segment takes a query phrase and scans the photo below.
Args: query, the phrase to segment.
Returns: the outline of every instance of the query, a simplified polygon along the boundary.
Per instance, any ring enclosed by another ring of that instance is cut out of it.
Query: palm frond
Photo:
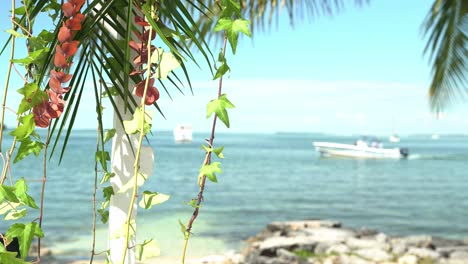
[[[270,27],[273,22],[279,20],[279,15],[283,10],[288,14],[289,21],[292,26],[299,20],[307,18],[311,18],[323,15],[332,15],[344,9],[345,5],[344,0],[240,0],[240,4],[242,16],[250,20],[252,32],[256,30],[262,31]],[[216,0],[203,0],[202,3],[194,4],[196,6],[191,8],[192,13],[198,13],[196,7],[206,6],[214,13],[199,13],[199,17],[197,23],[202,36],[206,36],[209,38],[215,23],[215,18],[221,11],[217,6]],[[356,5],[366,4],[370,0],[354,0]]]
[[[467,94],[468,90],[467,75],[468,77],[468,47],[467,43],[468,37],[468,2],[464,0],[436,0],[430,10],[423,25],[424,34],[429,36],[424,52],[429,54],[429,60],[432,65],[432,79],[429,90],[430,104],[432,111],[439,112],[450,104],[463,97]]]

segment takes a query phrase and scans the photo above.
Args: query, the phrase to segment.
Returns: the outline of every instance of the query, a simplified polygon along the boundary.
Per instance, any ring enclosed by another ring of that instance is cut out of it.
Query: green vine
[[[212,152],[220,159],[224,158],[223,150],[224,146],[214,148],[214,142],[217,119],[221,120],[228,129],[230,125],[227,109],[235,107],[228,99],[226,94],[222,94],[223,82],[224,75],[230,70],[225,56],[226,52],[227,42],[229,42],[234,55],[237,47],[238,38],[240,33],[250,36],[249,21],[241,18],[240,6],[238,2],[233,0],[227,0],[218,2],[222,11],[219,19],[214,29],[215,32],[224,31],[223,46],[217,60],[221,64],[217,68],[213,80],[219,79],[218,84],[218,89],[217,98],[210,101],[207,105],[207,113],[206,117],[209,118],[214,114],[210,136],[207,145],[202,145],[202,148],[205,152],[205,158],[199,171],[198,178],[199,191],[196,199],[192,199],[189,204],[194,208],[192,215],[186,226],[181,222],[179,222],[184,238],[184,242],[181,259],[181,263],[184,264],[189,240],[194,223],[199,213],[203,199],[203,195],[207,178],[213,182],[218,182],[216,174],[222,173],[220,166],[222,162],[212,162]]]

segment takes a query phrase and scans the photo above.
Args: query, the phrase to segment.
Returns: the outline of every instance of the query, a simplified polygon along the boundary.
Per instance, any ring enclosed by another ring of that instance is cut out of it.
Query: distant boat
[[[441,137],[437,134],[432,134],[431,139],[436,140],[437,140]]]
[[[409,154],[408,148],[383,148],[381,142],[377,140],[364,138],[355,142],[355,144],[345,144],[329,142],[312,142],[315,148],[322,156],[329,157],[338,157],[361,158],[367,158],[376,159],[385,158],[398,159],[407,158]]]
[[[393,143],[397,143],[400,142],[400,137],[396,134],[391,134],[393,135],[389,136],[389,141]]]
[[[174,141],[179,143],[188,142],[192,142],[192,125],[190,124],[177,124],[173,131],[174,137]]]

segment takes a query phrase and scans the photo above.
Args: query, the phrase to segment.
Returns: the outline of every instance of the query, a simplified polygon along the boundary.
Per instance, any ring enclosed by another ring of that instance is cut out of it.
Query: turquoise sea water
[[[292,220],[318,218],[337,220],[350,227],[366,227],[380,230],[392,235],[427,234],[449,238],[468,239],[468,136],[443,136],[438,140],[431,140],[430,135],[402,137],[400,143],[394,145],[408,147],[410,151],[409,160],[364,160],[321,158],[312,147],[312,141],[353,142],[357,137],[316,134],[219,134],[215,140],[218,146],[224,144],[223,174],[218,175],[219,184],[208,183],[200,215],[194,227],[194,240],[189,244],[189,255],[198,256],[239,248],[242,240],[258,232],[268,223],[277,220]],[[45,242],[60,257],[71,259],[86,259],[91,246],[92,205],[91,200],[94,166],[95,131],[75,131],[69,143],[68,150],[61,165],[57,167],[57,158],[53,158],[49,166],[44,220]],[[182,246],[182,237],[178,223],[179,219],[186,223],[191,214],[191,208],[184,203],[197,196],[197,173],[205,154],[199,149],[207,134],[195,134],[193,144],[175,144],[170,132],[156,132],[148,140],[154,148],[156,157],[154,174],[143,189],[171,194],[171,200],[146,212],[139,208],[138,240],[154,236],[161,247],[163,255],[178,255]],[[42,178],[40,162],[29,159],[13,167],[13,175],[32,181]],[[105,224],[98,227],[98,251],[106,248]],[[38,196],[39,182],[30,182],[36,201]],[[7,228],[4,220],[0,227]],[[387,147],[393,144],[384,142]]]

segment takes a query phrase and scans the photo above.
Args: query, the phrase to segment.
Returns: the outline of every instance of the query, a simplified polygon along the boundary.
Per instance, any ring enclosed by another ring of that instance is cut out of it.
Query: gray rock
[[[374,264],[376,263],[362,258],[355,255],[341,255],[339,258],[339,262],[337,263],[344,264]]]
[[[392,259],[392,257],[389,253],[385,251],[380,248],[367,248],[363,249],[360,249],[354,252],[358,255],[366,259],[378,262],[387,261],[388,261]]]
[[[467,264],[468,262],[468,251],[457,250],[450,253],[450,258],[455,259],[461,259],[466,260]]]
[[[437,252],[441,253],[441,255],[445,256],[449,256],[450,254],[451,253],[455,251],[468,251],[468,246],[461,245],[463,246],[455,246],[437,247],[436,250]]]
[[[333,246],[332,245],[331,243],[323,242],[319,242],[315,247],[315,248],[313,252],[318,255],[325,254],[329,247]]]
[[[429,249],[425,248],[421,248],[411,247],[408,250],[408,254],[411,254],[421,258],[426,258],[437,259],[441,257],[440,253],[436,251]]]
[[[407,250],[407,245],[403,242],[399,242],[401,243],[393,243],[392,246],[391,252],[396,255],[403,255]]]
[[[379,233],[377,230],[368,228],[366,227],[362,227],[364,228],[357,229],[355,232],[357,237],[365,237],[374,236]]]
[[[414,255],[405,255],[399,258],[398,259],[398,264],[418,264],[418,258]]]
[[[248,263],[257,264],[290,264],[292,263],[287,260],[283,260],[278,258],[272,258],[263,256],[259,256],[261,257],[258,257],[257,262],[250,262]]]
[[[345,254],[349,252],[350,252],[350,250],[348,246],[344,244],[334,244],[336,245],[332,245],[326,249],[326,254],[330,254],[334,253],[341,254]]]
[[[310,237],[303,236],[301,237],[272,237],[267,239],[260,243],[259,248],[261,256],[276,256],[276,250],[280,248],[290,250],[298,248],[312,251],[317,243],[314,238]]]
[[[348,238],[353,237],[355,236],[355,232],[351,230],[344,229],[330,228],[321,228],[323,227],[319,228],[305,229],[304,231],[307,235],[313,239],[318,242],[338,243],[346,241]]]
[[[341,227],[341,223],[336,221],[322,220],[308,220],[304,221],[295,221],[277,222],[273,222],[267,225],[267,229],[271,232],[280,231],[294,231],[303,229],[308,228],[318,228],[322,227],[335,228]]]
[[[293,253],[285,249],[281,248],[276,251],[276,254],[280,259],[289,261],[291,262],[296,261],[300,258]]]
[[[389,244],[380,242],[375,239],[364,239],[351,237],[346,240],[346,245],[353,249],[370,248],[379,248],[384,250],[387,251],[391,248]]]
[[[403,238],[395,239],[391,240],[394,241],[401,241],[405,243],[408,247],[431,247],[432,245],[432,238],[431,236],[423,235],[414,235],[412,236],[408,236]]]

